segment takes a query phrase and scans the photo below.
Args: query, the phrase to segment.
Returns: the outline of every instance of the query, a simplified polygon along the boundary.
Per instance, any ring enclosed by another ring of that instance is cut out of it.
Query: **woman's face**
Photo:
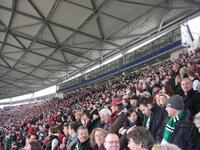
[[[96,131],[94,135],[95,141],[99,147],[101,145],[104,143],[105,135],[100,131]]]
[[[159,96],[160,102],[161,105],[165,105],[167,101],[167,97],[163,95],[161,95]]]
[[[130,115],[129,117],[128,115],[128,119],[132,122],[135,122],[137,119],[138,118],[136,112],[132,112]]]
[[[194,122],[200,133],[200,120],[198,119],[194,119]]]

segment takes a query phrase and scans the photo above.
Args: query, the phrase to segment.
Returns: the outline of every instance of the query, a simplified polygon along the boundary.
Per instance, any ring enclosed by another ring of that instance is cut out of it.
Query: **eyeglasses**
[[[119,141],[105,141],[106,143],[113,144],[119,144]]]

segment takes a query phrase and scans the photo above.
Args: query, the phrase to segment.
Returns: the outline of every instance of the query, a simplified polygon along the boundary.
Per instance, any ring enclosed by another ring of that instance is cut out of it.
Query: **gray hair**
[[[100,110],[99,114],[100,116],[103,115],[111,115],[112,114],[110,110],[108,108],[104,108]]]

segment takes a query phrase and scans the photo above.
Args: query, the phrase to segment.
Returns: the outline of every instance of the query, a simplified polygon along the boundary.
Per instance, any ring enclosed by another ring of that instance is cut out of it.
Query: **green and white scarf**
[[[183,119],[185,117],[186,111],[184,111],[180,112],[177,116],[173,117],[171,117],[169,118],[165,127],[165,128],[162,141],[161,144],[164,144],[170,142],[172,138],[173,134],[173,131],[174,133],[176,127],[176,123]]]

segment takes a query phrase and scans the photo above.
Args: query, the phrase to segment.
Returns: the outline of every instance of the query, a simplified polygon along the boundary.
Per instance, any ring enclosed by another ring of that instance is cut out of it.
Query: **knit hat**
[[[166,104],[167,107],[170,107],[177,110],[181,110],[184,109],[184,105],[183,98],[182,97],[178,95],[173,95],[175,96],[171,96],[168,100]]]

